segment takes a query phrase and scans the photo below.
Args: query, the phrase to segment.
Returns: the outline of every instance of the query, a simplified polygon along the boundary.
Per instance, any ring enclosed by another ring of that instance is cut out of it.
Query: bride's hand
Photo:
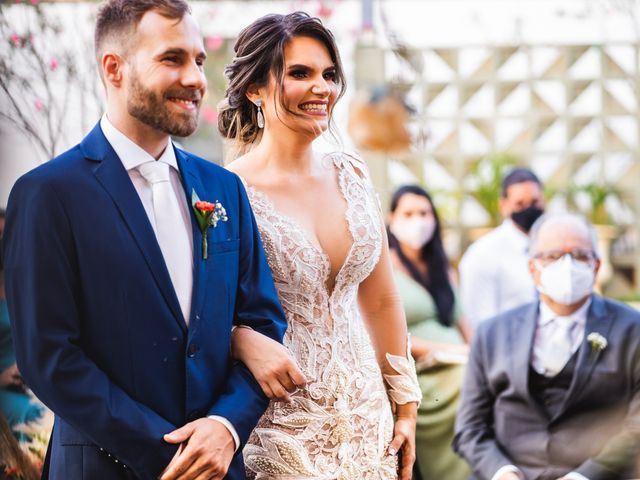
[[[279,343],[249,328],[236,328],[232,335],[232,347],[233,357],[245,364],[257,381],[265,394],[269,399],[278,401],[291,402],[289,394],[306,385],[306,379],[286,347]]]
[[[397,405],[397,416],[394,428],[394,437],[388,449],[389,453],[394,455],[400,452],[399,459],[399,480],[412,480],[413,466],[415,459],[415,442],[417,409],[417,404],[413,402],[405,405]]]

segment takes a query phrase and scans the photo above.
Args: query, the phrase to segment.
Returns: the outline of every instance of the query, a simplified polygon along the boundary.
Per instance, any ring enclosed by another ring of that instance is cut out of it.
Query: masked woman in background
[[[454,422],[463,376],[463,368],[468,350],[461,328],[461,317],[451,279],[449,264],[442,244],[440,223],[431,198],[420,186],[403,186],[396,191],[391,199],[389,222],[389,243],[396,284],[404,305],[408,329],[411,334],[412,354],[416,360],[419,382],[424,397],[418,411],[416,435],[416,466],[422,480],[433,480],[437,479],[460,480],[468,478],[471,472],[464,461],[453,452],[451,445],[454,433]]]

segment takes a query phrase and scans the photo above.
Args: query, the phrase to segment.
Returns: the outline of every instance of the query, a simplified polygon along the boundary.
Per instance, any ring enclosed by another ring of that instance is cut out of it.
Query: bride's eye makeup
[[[300,79],[307,78],[313,73],[313,69],[309,67],[302,65],[296,65],[288,68],[288,75],[294,78]],[[334,67],[330,67],[322,73],[323,78],[328,81],[336,82],[337,78],[337,72]]]
[[[310,69],[307,67],[301,65],[297,65],[289,68],[288,73],[289,76],[296,78],[305,78],[309,75]]]
[[[328,81],[337,82],[337,73],[335,69],[336,68],[331,68],[327,70],[323,73],[323,75],[324,79]]]

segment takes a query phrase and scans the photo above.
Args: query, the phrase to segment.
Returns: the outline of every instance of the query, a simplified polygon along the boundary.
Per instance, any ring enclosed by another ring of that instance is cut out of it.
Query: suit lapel
[[[562,406],[553,420],[555,420],[563,414],[568,408],[572,404],[576,401],[587,384],[592,374],[594,368],[602,352],[593,350],[588,340],[589,334],[595,332],[607,338],[610,331],[613,319],[602,299],[598,296],[594,294],[592,297],[592,303],[589,310],[585,327],[584,338],[579,349],[577,362],[572,381]]]
[[[180,327],[186,332],[186,327],[177,297],[159,245],[152,227],[138,195],[122,163],[104,136],[98,124],[82,142],[81,147],[86,157],[97,162],[94,174],[113,200],[145,259],[161,292]]]
[[[522,398],[526,398],[533,404],[538,405],[531,396],[529,390],[529,369],[538,315],[538,302],[532,304],[528,309],[524,311],[521,317],[509,322],[510,328],[510,341],[512,356],[512,378],[515,389],[522,395]]]
[[[193,159],[183,151],[174,147],[176,158],[181,175],[191,220],[193,244],[193,263],[194,267],[193,274],[193,284],[190,320],[189,324],[196,327],[198,322],[194,322],[194,318],[199,310],[202,303],[202,298],[203,290],[202,285],[206,285],[206,262],[202,256],[202,234],[193,211],[191,195],[194,190],[202,200],[211,200],[204,197],[205,191],[199,175],[198,174]],[[211,258],[206,261],[213,261]]]

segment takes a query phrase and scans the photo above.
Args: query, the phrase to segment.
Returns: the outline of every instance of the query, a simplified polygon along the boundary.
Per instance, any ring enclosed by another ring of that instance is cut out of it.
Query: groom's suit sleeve
[[[484,479],[491,479],[502,467],[514,465],[513,461],[505,454],[496,440],[493,428],[493,408],[495,396],[492,392],[487,372],[490,368],[486,364],[488,356],[486,354],[491,336],[487,333],[489,321],[481,323],[474,337],[466,369],[460,403],[456,418],[453,447],[456,452],[465,459],[472,469]]]
[[[286,319],[276,292],[271,272],[265,256],[257,225],[244,188],[239,178],[234,175],[238,185],[240,251],[239,256],[239,272],[235,310],[234,324],[247,326],[275,340],[281,342],[287,326]],[[241,445],[245,444],[249,436],[268,405],[268,400],[257,382],[246,367],[241,362],[234,362],[225,389],[208,413],[226,418],[234,427],[239,437]]]
[[[177,428],[148,407],[134,400],[124,391],[112,382],[87,354],[80,343],[83,320],[81,310],[87,297],[82,295],[83,287],[79,280],[79,260],[76,256],[74,234],[66,209],[50,181],[43,181],[42,172],[28,174],[20,179],[13,188],[8,204],[4,244],[7,296],[19,369],[33,392],[62,419],[91,441],[103,448],[130,468],[141,478],[157,476],[169,462],[177,448],[162,441],[163,435]]]

